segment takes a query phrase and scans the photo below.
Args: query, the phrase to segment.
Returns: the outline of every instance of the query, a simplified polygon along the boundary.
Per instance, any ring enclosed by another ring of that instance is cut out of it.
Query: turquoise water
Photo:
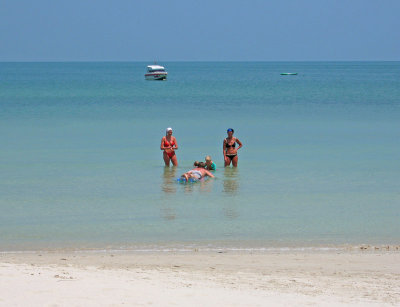
[[[96,248],[107,249],[172,246],[280,247],[325,246],[347,244],[391,244],[400,242],[400,62],[257,62],[243,63],[172,62],[164,63],[169,73],[167,82],[144,81],[146,63],[0,63],[0,250],[18,250],[48,248]],[[194,160],[201,160],[209,154],[217,164],[216,179],[189,185],[178,184],[175,179],[191,167]],[[178,143],[179,168],[164,168],[159,145],[167,126],[173,127]],[[239,151],[238,169],[223,168],[222,143],[229,126],[245,146]],[[281,76],[280,72],[299,72],[298,76]]]

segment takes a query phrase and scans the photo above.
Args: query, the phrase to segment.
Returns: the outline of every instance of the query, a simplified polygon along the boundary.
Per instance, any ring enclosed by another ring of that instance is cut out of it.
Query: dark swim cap
[[[228,131],[226,132],[233,132],[234,134],[234,129],[230,128],[226,130]]]

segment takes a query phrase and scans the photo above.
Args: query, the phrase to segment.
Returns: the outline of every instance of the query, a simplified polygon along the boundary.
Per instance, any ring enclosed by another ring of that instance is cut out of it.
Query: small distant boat
[[[167,74],[168,74],[163,66],[157,65],[151,65],[147,66],[147,72],[145,75],[145,79],[148,80],[166,80],[167,78]]]
[[[298,75],[298,73],[282,73],[279,75]]]

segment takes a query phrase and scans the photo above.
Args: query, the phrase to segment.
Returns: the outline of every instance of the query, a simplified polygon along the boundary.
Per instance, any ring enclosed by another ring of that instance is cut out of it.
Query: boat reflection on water
[[[236,195],[238,191],[239,187],[239,172],[238,168],[232,167],[227,167],[224,169],[223,188],[223,192],[229,195]]]

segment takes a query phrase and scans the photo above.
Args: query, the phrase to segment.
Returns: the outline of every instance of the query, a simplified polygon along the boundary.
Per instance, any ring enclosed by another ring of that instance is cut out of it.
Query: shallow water
[[[233,63],[180,62],[164,63],[169,73],[168,82],[144,81],[145,63],[0,63],[0,190],[0,250],[73,247],[78,248],[130,248],[136,246],[255,246],[260,247],[398,243],[400,238],[400,74],[400,62],[292,62]],[[216,178],[195,184],[177,184],[176,178],[191,167],[194,160],[201,160],[210,154],[217,165]],[[161,138],[167,126],[172,126],[179,145],[179,168],[164,168],[159,146]],[[223,168],[222,143],[228,127],[232,127],[244,146],[239,152],[239,165],[237,169]],[[299,72],[298,76],[281,76],[280,72]]]

